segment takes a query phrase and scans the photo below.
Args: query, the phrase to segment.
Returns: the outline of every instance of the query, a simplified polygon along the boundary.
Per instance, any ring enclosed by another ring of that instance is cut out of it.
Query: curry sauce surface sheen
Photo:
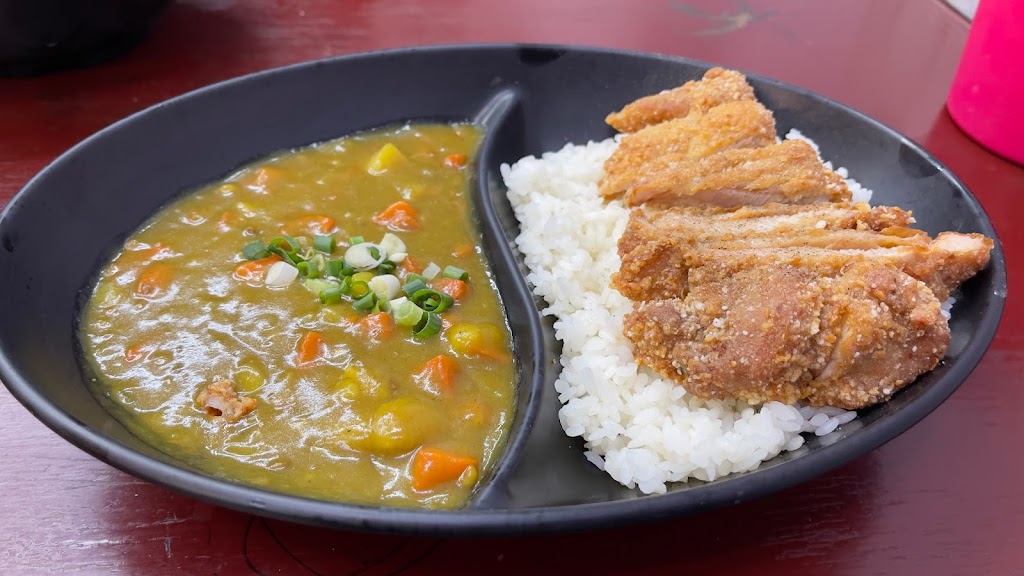
[[[516,385],[510,335],[500,302],[480,249],[479,234],[468,199],[469,167],[481,135],[470,125],[416,124],[364,133],[269,157],[171,204],[136,232],[103,270],[83,311],[81,339],[87,365],[95,374],[95,393],[108,400],[116,417],[147,443],[208,473],[266,489],[320,499],[358,503],[447,508],[462,506],[498,456],[513,416]],[[427,339],[415,339],[408,327],[394,326],[391,333],[375,336],[360,323],[368,314],[354,309],[349,301],[325,305],[298,280],[278,289],[244,281],[234,271],[247,260],[240,253],[245,244],[288,234],[307,244],[326,222],[325,217],[335,221],[330,233],[339,243],[331,258],[341,258],[354,235],[376,243],[389,230],[403,239],[413,266],[452,265],[467,271],[469,291],[444,313],[442,333]],[[478,466],[458,478],[417,490],[412,483],[417,452],[433,450],[477,459]],[[241,396],[257,399],[256,409],[234,423],[206,412],[195,400],[206,385],[229,379]],[[485,327],[499,342],[487,355],[468,352],[450,342],[451,330],[466,326]],[[441,354],[456,359],[452,386],[443,391],[425,384],[419,374],[427,362]],[[401,199],[416,209],[419,228],[411,231],[390,230],[373,219]],[[300,340],[312,330],[323,337],[319,355],[313,362],[298,362]],[[388,142],[401,151],[380,169],[373,158]],[[383,425],[401,428],[383,441],[373,432]],[[454,166],[445,160],[464,153],[471,161]]]

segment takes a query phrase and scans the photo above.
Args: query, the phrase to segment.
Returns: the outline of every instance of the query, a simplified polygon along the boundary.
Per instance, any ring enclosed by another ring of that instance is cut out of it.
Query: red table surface
[[[2,389],[0,403],[0,573],[256,574],[500,574],[577,572],[657,574],[697,571],[805,574],[1024,574],[1024,460],[1017,449],[1024,427],[1018,408],[1024,399],[1024,311],[1015,294],[1008,301],[1000,331],[980,366],[953,397],[917,426],[885,446],[811,482],[762,499],[693,517],[591,533],[476,539],[392,536],[331,531],[248,516],[172,493],[115,470],[77,450],[44,427]],[[1024,170],[985,151],[954,127],[943,106],[968,30],[968,23],[937,0],[826,1],[512,0],[191,0],[173,5],[159,20],[150,38],[129,55],[106,66],[30,79],[0,80],[0,206],[6,203],[33,174],[78,140],[133,112],[197,87],[252,71],[337,54],[410,45],[467,42],[546,42],[597,45],[682,55],[770,76],[822,93],[889,124],[921,144],[951,168],[981,200],[1002,238],[1011,270],[1019,270],[1024,259],[1024,229],[1014,219],[1024,215]]]

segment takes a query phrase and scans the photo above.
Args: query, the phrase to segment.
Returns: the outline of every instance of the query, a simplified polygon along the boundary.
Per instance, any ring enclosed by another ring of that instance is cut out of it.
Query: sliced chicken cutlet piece
[[[979,234],[944,232],[926,246],[905,245],[888,248],[863,249],[835,249],[793,246],[749,248],[738,242],[727,247],[686,247],[669,238],[647,241],[623,256],[619,272],[613,276],[613,286],[630,299],[640,301],[679,297],[686,294],[691,269],[711,265],[729,269],[735,272],[768,264],[786,264],[808,269],[820,274],[832,274],[849,264],[864,261],[880,263],[894,267],[925,283],[940,300],[945,300],[961,283],[987,266],[993,241]]]
[[[624,333],[633,343],[636,361],[683,385],[692,395],[707,399],[737,398],[752,404],[776,399],[787,404],[800,400],[855,410],[887,399],[893,392],[935,366],[949,343],[949,330],[938,301],[926,286],[892,267],[871,262],[857,262],[831,276],[791,265],[760,266],[733,273],[711,268],[693,271],[690,291],[686,298],[644,302],[625,318]]]
[[[811,378],[807,372],[821,354],[810,337],[817,328],[819,311],[824,303],[823,287],[816,283],[818,276],[812,272],[793,267],[755,268],[730,276],[694,282],[685,299],[668,299],[641,303],[624,320],[624,334],[634,345],[634,356],[638,363],[650,367],[663,376],[684,386],[689,393],[701,398],[737,398],[753,404],[771,397],[787,403],[795,402],[800,397],[800,385]]]
[[[692,206],[709,206],[730,208],[775,202],[797,204],[848,201],[851,195],[844,179],[824,166],[813,149],[805,142],[796,139],[764,147],[727,150],[699,159],[690,159],[677,154],[664,155],[653,160],[640,170],[634,184],[626,192],[625,201],[628,206],[647,205],[653,207]]]
[[[941,303],[926,285],[893,268],[861,261],[843,270],[842,275],[833,281],[820,316],[821,330],[817,338],[822,347],[832,350],[824,366],[815,370],[813,379],[803,387],[802,398],[812,406],[832,406],[855,409],[886,401],[898,390],[934,368],[945,354],[951,338],[948,322],[941,312]]]
[[[692,247],[702,245],[724,250],[784,248],[797,248],[802,247],[838,250],[870,250],[892,248],[903,246],[927,247],[932,241],[926,233],[920,230],[899,227],[876,231],[850,229],[838,230],[824,230],[814,229],[778,235],[767,233],[737,237],[729,233],[723,234],[717,230],[695,231],[689,237]]]
[[[684,245],[710,241],[714,239],[731,240],[760,235],[801,234],[806,231],[826,231],[843,230],[878,231],[905,228],[914,222],[911,213],[895,207],[871,207],[863,203],[851,206],[843,203],[805,205],[771,204],[757,207],[746,207],[733,211],[686,208],[674,208],[663,210],[638,208],[631,212],[626,229],[618,242],[619,256],[623,257],[638,246],[648,241],[669,238],[679,238]]]
[[[723,103],[740,100],[755,100],[753,89],[747,82],[745,76],[741,73],[716,67],[708,70],[700,81],[689,81],[676,88],[653,95],[641,98],[627,105],[621,111],[608,114],[605,122],[620,132],[634,132],[647,126],[686,116],[693,111],[706,111]]]
[[[640,170],[648,163],[661,155],[672,154],[691,159],[701,158],[726,149],[763,147],[775,143],[775,125],[772,113],[759,103],[750,99],[721,104],[703,113],[696,111],[684,117],[649,126],[624,137],[612,155],[604,164],[605,174],[599,185],[599,192],[606,197],[614,197],[620,195],[633,185]]]

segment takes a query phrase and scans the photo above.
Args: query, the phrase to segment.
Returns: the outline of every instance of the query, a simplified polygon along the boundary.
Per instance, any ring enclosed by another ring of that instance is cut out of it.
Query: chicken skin
[[[753,89],[747,82],[745,76],[741,73],[716,67],[708,70],[700,81],[689,81],[679,87],[657,94],[641,98],[625,106],[622,110],[609,114],[606,119],[606,123],[621,132],[635,132],[647,126],[661,123],[671,119],[684,117],[694,111],[704,112],[723,103],[741,100],[755,101]]]

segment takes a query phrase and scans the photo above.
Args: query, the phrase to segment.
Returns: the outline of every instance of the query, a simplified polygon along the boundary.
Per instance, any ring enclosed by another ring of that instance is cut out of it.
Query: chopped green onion
[[[290,252],[285,249],[275,245],[271,245],[268,249],[270,252],[279,255],[287,263],[294,265],[303,260],[294,252]]]
[[[396,254],[406,253],[407,251],[406,246],[400,238],[391,232],[389,232],[384,234],[381,240],[378,244],[385,253],[390,257]]]
[[[303,261],[299,261],[296,266],[301,277],[313,278],[317,278],[319,274],[315,266],[310,266],[309,262]]]
[[[437,264],[430,262],[423,270],[422,274],[427,280],[432,280],[441,272],[441,268]]]
[[[368,287],[382,299],[389,299],[398,297],[401,290],[399,278],[389,274],[383,275],[375,276],[367,281]]]
[[[335,304],[341,302],[343,294],[342,291],[341,286],[335,286],[322,290],[319,294],[320,301],[324,304]]]
[[[342,260],[342,265],[341,276],[350,276],[356,273],[355,268],[350,265],[346,260]]]
[[[320,279],[312,279],[306,278],[302,284],[306,289],[316,295],[319,295],[321,291],[322,291],[337,285],[328,280]]]
[[[393,272],[396,268],[395,264],[389,261],[386,261],[378,266],[377,270],[379,274],[389,274]]]
[[[355,245],[360,244],[365,242],[364,238],[361,236],[354,236],[349,239],[349,241],[351,245]]]
[[[326,275],[331,277],[340,278],[342,274],[344,266],[344,261],[340,260],[328,260],[326,267]]]
[[[422,275],[415,273],[409,273],[405,279],[407,283],[414,280],[418,280],[422,282],[426,285],[430,281]]]
[[[395,322],[400,325],[413,327],[419,324],[424,314],[424,310],[410,301],[405,301],[396,308],[394,312]]]
[[[327,261],[326,257],[322,254],[314,254],[308,261],[311,269],[315,267],[318,273],[317,276],[323,276],[327,268]]]
[[[296,252],[301,249],[301,245],[295,238],[288,236],[278,237],[271,240],[269,245],[272,247],[279,247],[289,252]]]
[[[367,282],[363,281],[352,281],[351,284],[350,289],[352,296],[357,298],[361,298],[368,294],[372,294]]]
[[[450,307],[455,301],[447,294],[430,289],[423,289],[415,292],[411,297],[410,300],[427,311],[440,313]]]
[[[371,270],[377,267],[384,260],[380,254],[380,249],[374,244],[367,242],[366,242],[349,247],[346,251],[344,257],[345,261],[358,270],[365,271]]]
[[[465,281],[468,280],[468,273],[464,270],[461,269],[454,266],[446,266],[441,274],[446,278],[461,280]]]
[[[316,235],[313,242],[313,246],[315,250],[329,254],[334,252],[336,242],[334,236],[326,236]]]
[[[268,270],[266,275],[265,284],[270,287],[282,287],[288,285],[296,279],[298,273],[296,268],[290,264],[285,262],[275,262]]]
[[[249,260],[256,260],[268,257],[270,252],[267,246],[264,242],[258,240],[244,246],[242,252],[244,257]]]
[[[423,324],[423,326],[414,332],[414,336],[418,338],[429,338],[439,333],[442,327],[442,323],[439,315],[433,312],[426,312],[426,320]]]
[[[407,281],[403,288],[404,292],[411,297],[416,293],[425,289],[426,289],[426,284],[421,280],[417,278],[413,278],[412,280]]]
[[[353,281],[351,276],[344,276],[341,282],[340,287],[343,294],[347,295],[351,294]]]
[[[352,305],[356,310],[365,311],[373,309],[376,304],[376,295],[370,292],[354,301]]]
[[[440,293],[435,290],[425,288],[416,291],[410,295],[410,300],[416,304],[422,306],[424,302],[432,299],[440,301]]]
[[[454,304],[454,299],[449,295],[441,291],[440,296],[441,300],[437,305],[432,311],[438,313],[440,313],[446,310]]]

